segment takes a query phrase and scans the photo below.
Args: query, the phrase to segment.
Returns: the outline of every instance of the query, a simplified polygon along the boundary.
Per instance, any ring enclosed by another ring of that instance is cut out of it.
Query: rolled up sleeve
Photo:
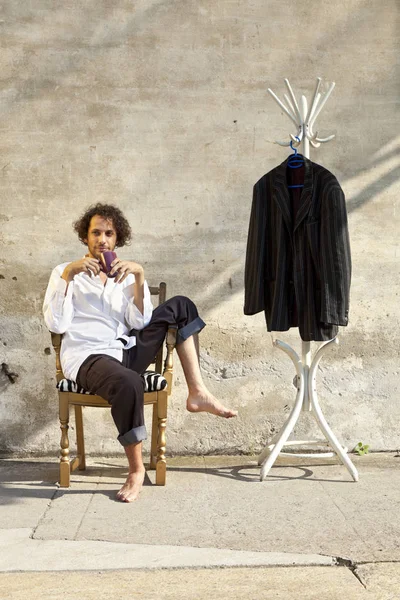
[[[68,288],[66,293],[67,282],[61,278],[62,272],[58,266],[52,272],[45,296],[43,307],[44,320],[49,330],[55,333],[61,334],[65,332],[72,321],[74,313],[73,300],[73,282],[68,284]]]
[[[143,303],[144,307],[143,315],[134,303],[134,297],[129,301],[127,305],[125,316],[126,321],[132,329],[140,330],[147,326],[151,319],[153,311],[153,306],[151,300],[151,296],[147,281],[144,281],[144,299]]]

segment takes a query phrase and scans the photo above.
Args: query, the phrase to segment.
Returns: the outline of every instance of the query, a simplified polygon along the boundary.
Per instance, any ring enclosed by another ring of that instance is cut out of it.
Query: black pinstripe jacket
[[[346,208],[344,194],[335,176],[323,167],[305,158],[304,187],[301,194],[299,207],[293,222],[290,195],[286,179],[287,160],[262,177],[254,186],[246,255],[245,278],[245,297],[244,314],[251,315],[264,310],[268,331],[285,331],[297,325],[303,341],[322,341],[331,339],[337,334],[339,325],[344,326],[348,324],[349,296],[351,273],[351,261]]]

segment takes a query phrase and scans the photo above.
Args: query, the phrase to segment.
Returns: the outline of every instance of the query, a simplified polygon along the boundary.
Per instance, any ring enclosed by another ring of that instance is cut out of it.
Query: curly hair
[[[116,247],[120,247],[130,244],[132,232],[130,225],[120,209],[114,205],[98,203],[97,204],[89,206],[84,213],[73,225],[73,227],[82,243],[85,244],[85,239],[87,239],[90,222],[93,216],[97,215],[107,220],[111,220],[116,231]]]

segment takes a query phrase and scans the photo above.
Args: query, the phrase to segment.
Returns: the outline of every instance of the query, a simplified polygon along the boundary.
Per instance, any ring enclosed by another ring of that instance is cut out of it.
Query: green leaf
[[[354,452],[361,456],[362,455],[367,454],[369,450],[369,445],[365,444],[365,446],[362,442],[358,442],[356,446],[354,448]]]

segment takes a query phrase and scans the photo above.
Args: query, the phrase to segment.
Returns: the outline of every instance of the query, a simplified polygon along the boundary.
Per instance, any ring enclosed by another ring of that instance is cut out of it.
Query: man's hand
[[[89,274],[89,276],[96,275],[100,274],[100,263],[98,259],[87,256],[79,260],[72,262],[65,268],[61,277],[68,283],[72,281],[75,275],[82,272]]]
[[[135,262],[131,261],[119,260],[121,259],[117,258],[111,263],[110,275],[116,274],[114,281],[117,283],[122,283],[130,273],[135,276],[135,283],[139,285],[143,285],[144,279],[144,271],[143,267],[139,264]]]

